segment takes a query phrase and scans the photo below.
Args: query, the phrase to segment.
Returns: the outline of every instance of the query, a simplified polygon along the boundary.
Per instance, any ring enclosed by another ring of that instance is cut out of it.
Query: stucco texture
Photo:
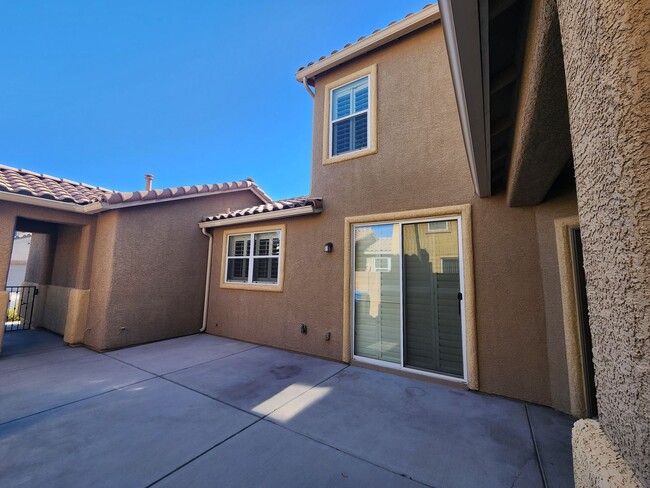
[[[617,450],[609,438],[605,435],[597,421],[591,420],[580,420],[573,426],[572,437],[573,459],[575,488],[642,488],[641,484],[630,467]]]
[[[284,291],[280,293],[220,289],[222,230],[214,229],[214,250],[207,330],[211,333],[289,349],[342,361],[344,284],[344,238],[346,217],[471,204],[474,259],[479,378],[480,390],[567,409],[569,404],[563,348],[563,329],[559,279],[552,267],[557,267],[553,219],[577,214],[575,197],[570,193],[553,204],[530,208],[508,208],[504,194],[485,200],[474,195],[461,132],[442,29],[437,23],[318,77],[315,84],[312,183],[311,195],[324,197],[323,214],[277,221],[287,225]],[[341,162],[322,165],[324,86],[373,64],[377,64],[377,153]],[[335,244],[332,254],[322,252],[326,241]],[[308,334],[300,334],[300,323],[308,324]],[[331,332],[331,341],[325,341],[325,332]]]
[[[617,2],[598,0],[558,0],[558,6],[565,64],[570,121],[592,336],[599,416],[604,431],[646,485],[650,485],[650,119],[650,3],[644,0]]]
[[[83,343],[94,349],[102,350],[199,332],[201,325],[207,259],[208,239],[200,233],[196,223],[204,216],[222,212],[229,208],[239,208],[260,204],[260,199],[248,190],[164,202],[88,215],[66,212],[27,205],[2,202],[0,208],[0,278],[6,279],[14,229],[35,233],[27,267],[26,281],[39,287],[33,318],[33,326],[46,328],[60,334],[70,344]]]
[[[197,224],[203,216],[223,212],[230,208],[241,208],[259,204],[259,198],[249,191],[244,191],[182,200],[165,202],[107,212],[99,215],[93,253],[94,257],[90,281],[91,292],[89,302],[88,325],[83,342],[93,348],[103,350],[195,333],[201,328],[207,261],[208,240],[199,230]]]
[[[555,0],[534,0],[532,2],[519,89],[519,94],[512,140],[512,157],[509,164],[507,190],[508,204],[514,206],[540,204],[571,156],[571,145],[561,42]]]

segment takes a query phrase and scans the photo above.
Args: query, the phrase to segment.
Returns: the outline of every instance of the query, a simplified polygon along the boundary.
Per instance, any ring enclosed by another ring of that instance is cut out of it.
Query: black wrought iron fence
[[[5,318],[5,331],[28,330],[31,326],[32,318],[34,307],[35,298],[38,294],[38,290],[36,286],[9,286],[5,288],[9,295],[7,311]]]

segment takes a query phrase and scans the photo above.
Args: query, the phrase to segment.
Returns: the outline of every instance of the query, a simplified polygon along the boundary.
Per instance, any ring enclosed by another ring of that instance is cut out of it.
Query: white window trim
[[[377,151],[377,65],[375,64],[361,70],[335,81],[325,85],[324,108],[323,135],[323,164],[332,164],[376,153]],[[367,138],[368,143],[366,148],[350,151],[332,157],[332,127],[334,123],[345,119],[363,114],[364,112],[368,113],[367,122],[368,131]],[[333,90],[356,81],[364,77],[368,77],[368,109],[351,115],[334,120],[332,120],[331,113]]]
[[[441,221],[432,221],[427,223],[427,233],[439,233],[450,232],[449,226],[449,222],[447,221],[442,221],[446,224],[444,229],[432,229],[430,224],[433,223],[438,223]]]
[[[374,257],[373,260],[373,270],[376,272],[390,272],[392,267],[392,259],[389,257],[384,257],[378,256],[380,257]],[[378,266],[378,260],[384,260],[387,264],[387,266]]]
[[[364,75],[341,86],[334,88],[329,91],[330,103],[329,126],[329,142],[328,146],[329,154],[329,158],[341,156],[351,153],[367,149],[369,144],[369,133],[370,127],[367,123],[366,130],[366,147],[355,150],[352,150],[333,156],[333,142],[334,125],[345,120],[350,120],[364,114],[368,115],[366,120],[368,120],[370,112],[370,75]],[[354,91],[350,93],[350,106],[351,104],[350,114],[334,119],[332,115],[335,91],[362,80],[367,78],[366,87],[368,91],[368,108],[355,112],[352,111],[352,107],[355,103]]]
[[[220,288],[235,289],[257,291],[271,291],[282,292],[284,280],[284,267],[286,240],[286,225],[281,225],[252,227],[225,231],[223,235],[221,271],[221,277]],[[253,281],[253,264],[255,258],[267,258],[276,256],[263,256],[255,255],[254,242],[254,235],[269,232],[279,232],[280,246],[278,257],[278,275],[277,282],[257,282]],[[228,262],[233,259],[241,259],[247,257],[249,264],[247,281],[227,281]],[[240,236],[238,235],[249,235],[251,239],[251,247],[249,256],[228,256],[228,246],[230,237]]]

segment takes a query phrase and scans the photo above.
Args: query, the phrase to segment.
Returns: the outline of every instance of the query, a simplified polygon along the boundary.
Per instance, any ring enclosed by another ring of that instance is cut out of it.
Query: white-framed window
[[[336,163],[376,153],[377,149],[377,65],[373,64],[325,85],[324,103],[323,148],[323,164]]]
[[[227,235],[227,246],[224,283],[245,284],[266,284],[275,285],[279,284],[279,277],[282,233],[280,229],[267,231],[236,234]]]
[[[369,76],[367,75],[361,78],[334,89],[330,93],[331,98],[330,131],[331,137],[330,156],[334,157],[342,154],[368,148],[369,85]]]
[[[441,263],[441,273],[446,274],[459,274],[459,257],[442,257],[440,261]]]
[[[428,222],[427,227],[427,232],[431,233],[448,232],[449,232],[449,221],[444,220],[446,221],[436,221]]]
[[[374,257],[373,270],[376,272],[391,272],[391,257]]]

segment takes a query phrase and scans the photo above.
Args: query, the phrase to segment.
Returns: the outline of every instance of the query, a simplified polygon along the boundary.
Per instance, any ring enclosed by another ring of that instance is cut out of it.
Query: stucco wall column
[[[8,272],[10,265],[11,256],[13,245],[13,238],[15,223],[15,216],[10,213],[4,213],[0,212],[0,315],[2,318],[2,325],[0,328],[0,351],[1,353],[4,333],[4,320],[7,308],[9,296],[5,289]]]
[[[645,0],[618,2],[606,0],[557,0],[564,57],[571,132],[592,336],[600,426],[613,447],[611,452],[621,454],[643,485],[650,486],[650,144],[650,55],[650,3]],[[589,474],[576,472],[576,486],[615,486],[607,481],[604,456],[597,443],[574,442],[574,446],[586,451],[574,453],[574,459],[590,460]]]

